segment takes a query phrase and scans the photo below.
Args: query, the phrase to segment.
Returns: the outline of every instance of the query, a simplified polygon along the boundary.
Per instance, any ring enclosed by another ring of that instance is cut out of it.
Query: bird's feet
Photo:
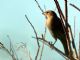
[[[49,44],[54,46],[54,44],[51,40],[49,43]]]
[[[50,42],[49,43],[49,44],[54,46],[54,44],[55,44],[57,40],[53,43],[52,41]]]

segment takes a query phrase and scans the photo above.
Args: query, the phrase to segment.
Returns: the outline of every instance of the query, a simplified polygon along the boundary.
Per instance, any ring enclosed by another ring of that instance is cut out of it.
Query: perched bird
[[[62,26],[61,20],[60,19],[54,11],[48,10],[49,11],[45,11],[43,14],[46,18],[46,25],[52,36],[55,40],[59,39],[60,40],[62,44],[66,55],[69,55],[67,43],[65,31]]]

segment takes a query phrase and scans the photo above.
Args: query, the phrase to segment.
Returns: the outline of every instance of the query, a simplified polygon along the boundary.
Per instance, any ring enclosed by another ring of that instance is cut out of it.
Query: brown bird
[[[52,36],[53,37],[54,37],[57,42],[57,40],[58,38],[61,42],[64,48],[65,54],[68,56],[69,55],[67,43],[66,39],[66,35],[64,30],[62,26],[61,20],[60,19],[54,11],[49,10],[43,13],[43,14],[46,18],[46,25]]]

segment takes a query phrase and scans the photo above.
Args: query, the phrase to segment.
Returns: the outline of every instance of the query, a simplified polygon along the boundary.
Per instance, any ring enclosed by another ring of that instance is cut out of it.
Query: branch
[[[42,13],[44,12],[42,8],[40,6],[37,0],[34,1],[37,3],[37,4]]]
[[[71,49],[70,48],[70,40],[68,30],[68,16],[67,12],[68,14],[67,5],[67,0],[63,0],[65,1],[65,18],[64,16],[61,9],[59,4],[57,0],[54,0],[58,10],[59,15],[61,19],[62,27],[64,30],[66,34],[66,36],[67,46],[69,47],[68,50],[70,54]]]
[[[11,39],[9,35],[7,35],[8,40],[9,38],[10,44],[10,52],[12,55],[13,60],[18,60],[17,54],[16,53],[13,47],[13,45],[11,41]]]
[[[80,60],[80,32],[79,34],[79,60]]]
[[[72,45],[76,53],[76,57],[78,58],[78,56],[76,48],[75,43],[72,32],[71,26],[69,25],[70,32],[72,40]]]
[[[63,14],[59,4],[57,0],[54,0],[55,3],[59,14],[61,20],[62,26],[62,27],[64,30],[65,32],[65,23],[64,25],[65,21],[65,18]]]
[[[65,14],[66,22],[65,20],[66,26],[67,28],[68,24],[67,26],[68,22],[68,9],[67,4],[67,0],[63,0],[65,1]]]
[[[41,60],[43,51],[44,49],[44,41],[43,43],[41,52],[40,59],[38,60]],[[43,40],[44,38],[46,37],[42,35]],[[45,34],[44,33],[44,35],[45,35]]]
[[[37,32],[36,31],[34,27],[30,21],[29,20],[26,14],[25,16],[27,20],[30,24],[34,31],[36,38],[37,38]],[[38,38],[37,41],[38,47],[40,47],[38,40]]]
[[[4,47],[3,43],[0,42],[0,48],[3,48]]]
[[[30,21],[29,20],[26,14],[25,16],[27,20],[30,24],[34,31],[37,41],[38,48],[37,53],[35,59],[36,60],[37,60],[38,54],[39,56],[40,47],[39,42],[37,38],[37,33],[34,27]]]
[[[30,60],[32,60],[32,58],[30,54],[30,53],[29,51],[29,56]]]
[[[43,43],[41,52],[40,59],[38,60],[41,60],[43,51],[44,49],[44,41]]]
[[[72,54],[71,56],[72,52],[70,44],[70,40],[69,33],[68,25],[69,27],[68,20],[68,9],[67,4],[67,0],[64,0],[65,4],[65,22],[66,30],[65,28],[66,36],[67,46],[69,47],[68,50],[70,57],[71,58]]]
[[[76,18],[76,15],[74,18],[74,41],[75,39],[75,35],[76,37],[75,32],[76,24],[75,26],[76,20],[75,22]]]
[[[63,14],[59,4],[57,0],[54,0],[55,3],[58,11],[59,15],[62,21],[62,18],[65,22],[65,18]]]
[[[72,32],[71,27],[68,23],[68,9],[67,4],[67,0],[63,0],[65,1],[65,12],[66,22],[65,20],[66,28],[66,37],[68,38],[67,43],[69,43],[69,44],[67,44],[69,47],[70,58],[72,59],[73,57],[71,53],[72,52],[73,54],[71,47],[70,49],[71,46],[70,45],[70,41],[69,32],[68,32],[70,28],[70,32],[72,40],[72,45],[76,53],[76,57],[78,58],[77,52],[74,40]],[[75,5],[70,4],[73,6]],[[69,29],[68,30],[68,28],[69,28]]]
[[[76,9],[80,12],[80,8],[79,8],[73,4],[70,3],[70,5]]]
[[[66,59],[70,60],[68,59],[70,58],[66,55],[64,53],[54,46],[52,45],[54,44],[49,44],[51,43],[46,40],[42,38],[38,37],[38,38],[41,42],[45,42],[43,43],[48,46],[52,49],[54,50]],[[33,37],[33,38],[37,39],[34,37]]]
[[[19,60],[17,59],[16,59],[6,47],[0,42],[0,48],[4,49],[12,58],[14,60]]]

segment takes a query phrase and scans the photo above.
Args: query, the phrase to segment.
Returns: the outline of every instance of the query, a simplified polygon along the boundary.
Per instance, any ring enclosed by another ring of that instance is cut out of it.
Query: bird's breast
[[[48,28],[49,29],[53,28],[52,27],[53,22],[52,19],[47,19],[46,21],[46,25]]]
[[[53,38],[54,36],[55,40],[57,40],[57,36],[55,32],[54,25],[54,20],[52,19],[48,20],[50,19],[46,20],[46,25],[52,36]]]

